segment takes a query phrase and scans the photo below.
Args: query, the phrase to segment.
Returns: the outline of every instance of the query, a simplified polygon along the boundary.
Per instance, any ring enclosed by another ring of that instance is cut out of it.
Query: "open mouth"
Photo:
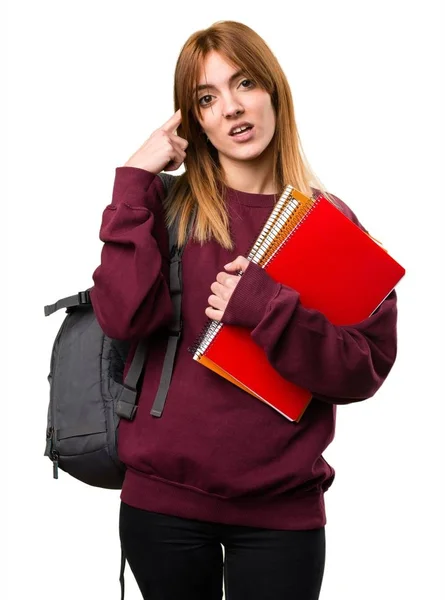
[[[240,126],[235,128],[231,131],[229,135],[233,137],[239,136],[244,134],[248,131],[249,131],[254,127],[251,125],[242,125]]]

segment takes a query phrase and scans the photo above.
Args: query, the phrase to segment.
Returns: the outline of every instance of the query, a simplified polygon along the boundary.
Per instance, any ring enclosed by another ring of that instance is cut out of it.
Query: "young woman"
[[[150,347],[135,419],[119,423],[119,454],[127,469],[121,496],[120,533],[124,551],[144,598],[155,600],[214,600],[222,598],[223,573],[228,600],[314,600],[319,597],[325,562],[325,518],[324,494],[334,480],[334,470],[321,455],[334,437],[336,406],[363,400],[373,395],[385,380],[396,358],[396,295],[393,291],[369,319],[349,327],[333,326],[322,313],[301,306],[297,292],[271,279],[263,269],[245,258],[286,184],[291,184],[308,196],[317,188],[327,193],[310,171],[300,146],[289,85],[276,59],[264,41],[247,26],[234,22],[221,22],[192,35],[182,49],[175,71],[175,114],[149,137],[125,165],[117,168],[112,202],[104,211],[100,237],[104,244],[91,295],[98,321],[108,336],[136,341],[149,335]],[[285,378],[313,392],[313,398],[299,423],[293,422],[193,360],[189,350],[209,318],[249,328],[254,341],[264,349],[272,365]],[[183,245],[193,209],[197,215],[183,254],[182,332],[169,391],[161,418],[150,415],[161,374],[172,307],[168,286],[169,259],[167,224],[179,217],[179,243]],[[165,206],[163,185],[156,173],[176,170],[184,163],[186,172],[177,178],[171,200]],[[329,197],[358,225],[352,211],[337,197]]]

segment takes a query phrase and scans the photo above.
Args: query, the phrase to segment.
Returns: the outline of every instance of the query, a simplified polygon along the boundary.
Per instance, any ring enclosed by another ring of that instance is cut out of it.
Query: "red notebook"
[[[405,270],[373,239],[356,225],[335,206],[321,195],[308,198],[288,185],[249,255],[249,259],[262,266],[273,279],[298,291],[303,306],[319,310],[335,325],[349,325],[363,320],[372,314],[405,274]],[[194,359],[211,369],[273,408],[292,421],[299,421],[311,398],[311,393],[284,379],[270,364],[264,351],[252,340],[248,329],[210,321],[194,348]]]

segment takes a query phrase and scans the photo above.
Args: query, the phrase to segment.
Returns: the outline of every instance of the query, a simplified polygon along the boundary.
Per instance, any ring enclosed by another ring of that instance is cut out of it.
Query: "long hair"
[[[195,89],[206,55],[215,50],[236,68],[242,68],[248,78],[270,95],[276,118],[275,132],[272,140],[273,180],[275,188],[280,190],[290,184],[307,196],[311,196],[315,188],[329,197],[328,193],[310,168],[302,148],[295,120],[293,101],[289,83],[277,59],[262,38],[254,31],[242,23],[231,21],[220,21],[206,29],[198,31],[191,35],[182,48],[176,64],[174,83],[174,97],[175,111],[181,109],[182,120],[177,133],[188,142],[184,165],[186,170],[177,180],[166,208],[167,224],[179,216],[178,242],[181,247],[185,241],[187,228],[193,209],[197,209],[192,239],[202,244],[213,238],[223,247],[229,249],[233,248],[224,196],[226,186],[223,171],[219,163],[217,150],[206,140],[198,120],[199,108]]]

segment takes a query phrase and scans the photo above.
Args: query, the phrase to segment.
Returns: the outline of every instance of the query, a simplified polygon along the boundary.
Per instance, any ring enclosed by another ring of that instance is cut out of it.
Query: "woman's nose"
[[[223,107],[223,111],[222,113],[225,118],[229,118],[243,114],[244,110],[242,106],[233,99],[231,99],[226,101]]]

